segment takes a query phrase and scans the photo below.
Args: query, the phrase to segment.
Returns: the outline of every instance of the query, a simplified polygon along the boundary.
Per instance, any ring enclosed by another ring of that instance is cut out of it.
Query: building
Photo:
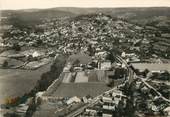
[[[104,97],[103,95],[102,100],[104,102],[109,103],[113,103],[113,101],[111,97]]]
[[[99,66],[101,70],[109,70],[111,67],[111,61],[106,61],[99,63],[100,65]]]
[[[75,96],[71,98],[66,101],[66,104],[69,105],[73,103],[78,103],[82,101],[77,97]]]

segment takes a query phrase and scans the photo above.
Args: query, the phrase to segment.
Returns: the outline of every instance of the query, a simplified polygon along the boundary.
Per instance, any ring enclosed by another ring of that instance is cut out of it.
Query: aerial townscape
[[[63,8],[39,9],[17,10],[5,10],[1,12],[0,19],[1,24],[0,37],[0,117],[91,117],[170,117],[170,7],[150,8]]]

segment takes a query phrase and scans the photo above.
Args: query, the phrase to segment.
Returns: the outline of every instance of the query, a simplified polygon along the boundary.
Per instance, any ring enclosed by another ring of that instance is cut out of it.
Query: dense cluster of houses
[[[15,27],[10,28],[8,32],[3,37],[3,46],[12,47],[14,43],[17,43],[21,46],[37,47],[41,46],[46,47],[55,47],[59,52],[69,54],[78,53],[76,52],[82,51],[91,55],[97,55],[103,53],[108,50],[115,48],[129,53],[129,52],[133,51],[141,57],[151,57],[154,51],[158,52],[156,54],[161,51],[167,53],[168,57],[168,45],[164,44],[160,44],[159,45],[160,41],[156,41],[156,45],[152,46],[155,40],[159,39],[159,40],[163,39],[167,41],[166,39],[168,35],[163,33],[161,37],[157,37],[157,33],[161,33],[156,28],[149,26],[144,27],[124,21],[123,19],[112,18],[111,16],[100,13],[99,14],[87,15],[79,16],[75,18],[71,18],[67,17],[59,18],[48,19],[44,20],[42,24],[36,26],[35,30],[23,29],[19,29]],[[157,46],[164,46],[165,50],[158,50],[164,48],[155,47]]]

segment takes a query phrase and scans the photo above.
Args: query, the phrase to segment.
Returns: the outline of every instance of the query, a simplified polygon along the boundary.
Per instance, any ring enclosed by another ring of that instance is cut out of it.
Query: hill
[[[63,7],[58,7],[60,8],[41,9],[36,9],[18,10],[5,10],[1,12],[2,17],[7,17],[10,19],[12,19],[7,23],[11,23],[10,21],[17,18],[17,19],[26,23],[28,23],[32,22],[31,25],[34,21],[34,23],[38,23],[40,21],[45,18],[50,18],[68,16],[75,16],[85,14],[97,13],[101,12],[115,17],[120,17],[125,18],[131,20],[142,20],[155,17],[163,16],[170,17],[170,8],[168,7],[160,7],[142,8],[85,8]]]

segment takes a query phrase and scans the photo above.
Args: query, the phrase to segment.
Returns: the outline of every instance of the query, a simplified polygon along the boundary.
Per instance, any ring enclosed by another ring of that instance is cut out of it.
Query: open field
[[[63,77],[63,81],[61,82],[66,83],[74,83],[72,82],[77,83],[81,83],[96,82],[107,82],[109,73],[109,71],[112,75],[114,72],[115,71],[111,71],[97,70],[93,70],[89,71],[81,71],[73,73],[69,72],[65,72]]]
[[[141,70],[145,70],[146,68],[151,71],[155,71],[164,70],[170,71],[170,64],[155,64],[141,63],[133,63],[132,65],[136,68]]]
[[[86,72],[81,71],[83,72],[78,72],[76,76],[75,83],[82,83],[85,82],[83,83],[88,82],[88,76],[84,73]]]
[[[11,69],[0,69],[0,103],[3,103],[4,99],[8,97],[22,96],[25,93],[29,92],[35,85],[38,79],[39,80],[40,78],[42,73],[43,73],[50,70],[51,63],[36,70],[27,70]]]
[[[99,80],[97,76],[97,72],[95,71],[91,71],[89,74],[88,82],[99,82]]]
[[[63,80],[62,82],[64,83],[68,83],[71,82],[72,77],[72,73],[64,73]]]
[[[90,71],[90,72],[86,74],[84,71],[78,72],[77,73],[75,77],[76,78],[73,78],[71,73],[66,72],[62,77],[62,82],[57,88],[55,87],[51,87],[51,88],[48,93],[48,91],[47,90],[46,96],[66,97],[70,97],[75,96],[81,97],[85,96],[90,95],[94,97],[110,89],[110,87],[108,87],[106,82],[108,73],[105,73],[104,70],[101,74],[101,70],[96,70],[98,71]],[[54,85],[56,84],[57,85],[59,81],[57,81]],[[72,79],[75,79],[74,83],[73,81],[72,83]],[[116,87],[118,84],[119,83],[115,83]],[[50,90],[51,90],[53,91],[50,92]],[[101,75],[102,73],[102,77]],[[101,77],[98,77],[99,76]]]
[[[95,83],[62,83],[55,91],[55,93],[54,91],[52,95],[51,93],[52,96],[63,97],[70,97],[75,96],[82,97],[87,95],[96,96],[110,89],[105,83],[95,82],[97,83],[93,82]]]

